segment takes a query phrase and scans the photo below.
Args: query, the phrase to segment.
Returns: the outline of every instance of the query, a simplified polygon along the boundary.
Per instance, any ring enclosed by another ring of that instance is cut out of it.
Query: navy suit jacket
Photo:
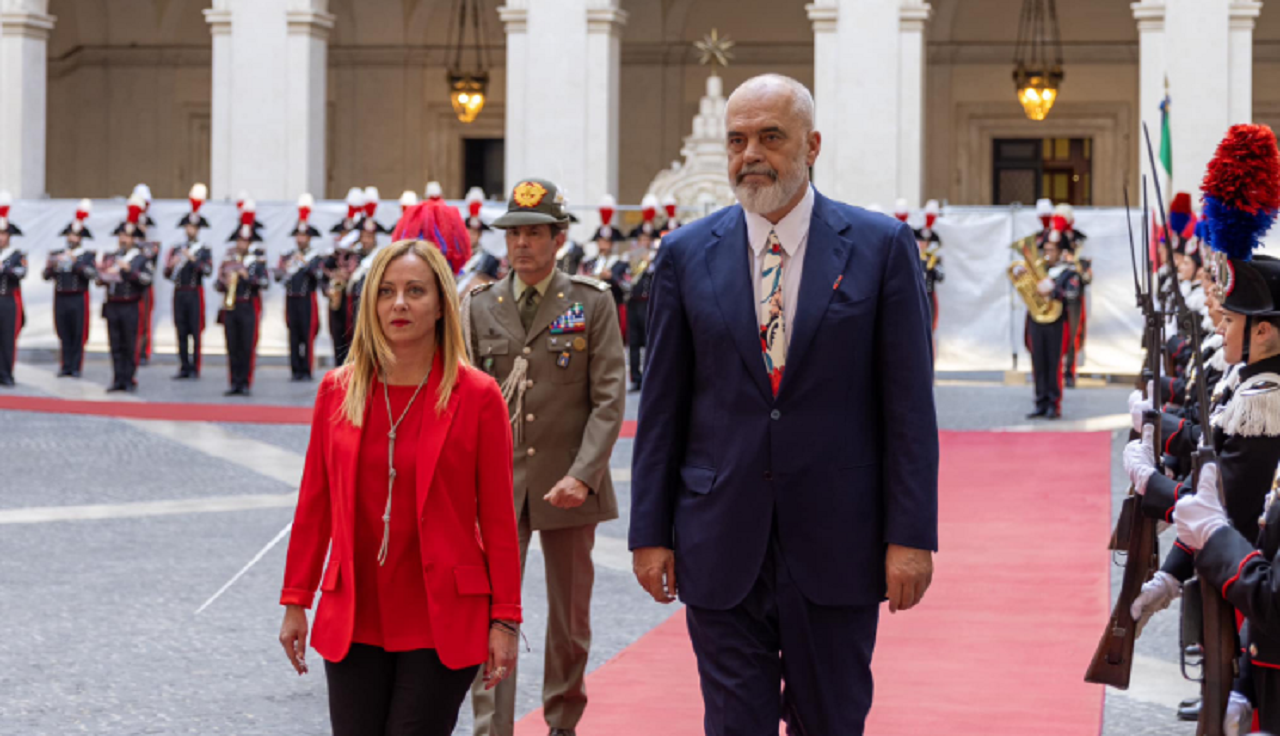
[[[665,238],[655,265],[649,312],[647,362],[633,455],[630,548],[665,547],[675,549],[679,595],[689,605],[726,610],[742,602],[759,575],[774,522],[787,568],[805,596],[817,605],[877,605],[886,594],[884,560],[886,543],[931,550],[937,549],[938,438],[932,385],[931,316],[911,229],[893,219],[816,196],[786,368],[775,399],[764,366],[751,280],[745,214],[737,205],[680,228]]]

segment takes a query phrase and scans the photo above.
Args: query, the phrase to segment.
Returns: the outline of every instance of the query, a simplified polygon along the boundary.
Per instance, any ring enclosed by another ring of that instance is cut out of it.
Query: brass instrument
[[[1044,262],[1037,251],[1036,236],[1031,235],[1013,243],[1010,247],[1024,259],[1011,263],[1007,270],[1008,277],[1019,294],[1027,305],[1029,315],[1034,322],[1041,324],[1048,324],[1057,321],[1062,316],[1063,302],[1041,294],[1038,289],[1039,283],[1048,277]]]
[[[225,281],[226,287],[222,308],[225,311],[232,311],[235,309],[238,284],[240,276],[239,271],[234,267],[242,263],[238,254],[232,256],[232,260],[227,261],[228,264],[234,264],[231,268],[227,269],[229,272]]]

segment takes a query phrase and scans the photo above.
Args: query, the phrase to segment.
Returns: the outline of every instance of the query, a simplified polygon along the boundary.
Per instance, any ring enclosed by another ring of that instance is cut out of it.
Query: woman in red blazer
[[[400,241],[379,252],[371,267],[347,364],[326,376],[318,392],[280,601],[286,608],[280,640],[299,675],[306,672],[307,615],[318,585],[323,592],[310,642],[325,662],[334,734],[449,735],[454,728],[461,703],[482,662],[489,688],[504,678],[514,664],[521,612],[517,529],[512,501],[512,443],[507,407],[494,380],[467,364],[455,288],[447,261],[433,245],[422,241]]]

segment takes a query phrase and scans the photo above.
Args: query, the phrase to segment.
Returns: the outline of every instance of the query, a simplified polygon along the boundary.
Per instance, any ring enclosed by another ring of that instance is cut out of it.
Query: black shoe
[[[637,382],[632,384],[629,393],[637,393],[641,391],[641,383]]]
[[[58,372],[57,377],[59,378],[64,377],[68,377],[72,375],[71,371],[64,369]]]
[[[1045,410],[1036,410],[1026,415],[1026,418],[1031,420],[1035,419],[1044,418],[1049,413]]]
[[[1069,375],[1064,378],[1064,384],[1066,388],[1076,388],[1076,378]]]
[[[124,386],[124,390],[129,393],[136,393],[138,389],[138,382],[134,381]]]
[[[232,387],[223,393],[224,397],[237,396],[244,395],[243,389],[239,387]]]
[[[14,387],[16,384],[15,380],[7,377],[0,379],[0,386],[5,387]]]
[[[191,377],[187,372],[179,372],[171,377],[171,380],[185,380]]]
[[[121,384],[115,383],[108,387],[106,390],[107,393],[120,392],[124,391],[125,387]]]
[[[1056,420],[1061,418],[1061,414],[1060,410],[1052,409],[1045,415],[1047,419],[1052,420]]]
[[[75,378],[79,379],[82,375],[80,371],[74,371],[69,374],[69,376]]]
[[[1188,721],[1193,722],[1199,720],[1201,705],[1201,700],[1196,698],[1194,704],[1184,707],[1179,707],[1177,713],[1177,717],[1179,721]]]
[[[552,728],[549,732],[548,736],[576,736],[575,730],[571,729]]]
[[[300,382],[307,380],[307,377],[297,374],[291,376],[290,381],[295,383]]]

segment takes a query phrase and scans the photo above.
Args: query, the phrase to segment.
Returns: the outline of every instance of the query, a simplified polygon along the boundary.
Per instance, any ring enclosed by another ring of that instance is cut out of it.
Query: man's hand
[[[637,548],[633,553],[633,571],[639,584],[659,603],[668,604],[676,600],[678,591],[676,582],[675,559],[673,550],[662,547]]]
[[[544,496],[544,500],[555,507],[563,509],[571,509],[583,505],[589,493],[589,489],[583,482],[571,476],[567,476],[560,481]]]
[[[1130,612],[1133,619],[1143,624],[1153,614],[1166,608],[1181,595],[1181,585],[1171,574],[1159,570],[1153,577],[1142,586],[1141,591],[1132,604]]]
[[[1131,414],[1133,430],[1141,434],[1142,430],[1144,412],[1153,410],[1152,402],[1152,398],[1143,398],[1142,392],[1134,390],[1131,394],[1128,400],[1129,409]],[[1150,397],[1154,396],[1153,389],[1153,382],[1149,381],[1148,384],[1147,396]]]
[[[933,569],[931,551],[901,546],[888,543],[886,553],[886,574],[890,614],[912,608],[921,601],[931,582]]]
[[[1216,463],[1208,463],[1201,469],[1196,494],[1186,495],[1178,500],[1174,512],[1178,539],[1195,550],[1202,549],[1214,532],[1223,527],[1229,525],[1229,520],[1221,504],[1217,487],[1219,471]]]

